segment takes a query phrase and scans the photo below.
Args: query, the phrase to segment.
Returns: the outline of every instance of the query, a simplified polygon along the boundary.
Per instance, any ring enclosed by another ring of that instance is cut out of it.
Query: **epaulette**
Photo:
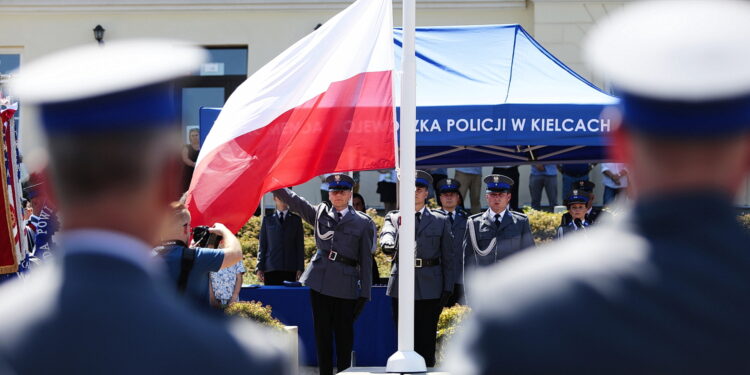
[[[431,208],[430,211],[435,213],[446,214],[444,210],[445,209],[439,208]]]
[[[435,215],[434,216],[447,219],[447,214],[443,212],[441,211],[443,210],[434,209],[430,209],[430,212]]]
[[[479,212],[481,213],[474,214],[469,216],[468,219],[472,219],[482,217],[480,216],[484,215],[484,212]]]
[[[510,213],[523,218],[527,218],[529,217],[525,214],[521,212],[510,210],[509,211]]]
[[[365,213],[358,211],[354,210],[359,216],[369,221],[372,221],[372,218],[368,215]]]

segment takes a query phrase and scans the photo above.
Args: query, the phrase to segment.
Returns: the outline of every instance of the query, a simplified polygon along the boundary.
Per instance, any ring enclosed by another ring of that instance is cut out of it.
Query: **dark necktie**
[[[421,217],[421,212],[417,212],[415,213],[416,223],[419,224]]]
[[[342,212],[336,212],[336,221],[339,222],[340,222],[343,216],[341,213]]]
[[[279,219],[282,224],[283,224],[284,220],[284,214],[283,212],[279,212]]]
[[[495,214],[494,219],[495,217],[494,223],[496,227],[499,227],[500,223],[500,219],[501,215],[499,214]]]
[[[454,224],[454,220],[453,213],[451,212],[449,212],[448,217],[449,215],[449,220],[451,224]]]

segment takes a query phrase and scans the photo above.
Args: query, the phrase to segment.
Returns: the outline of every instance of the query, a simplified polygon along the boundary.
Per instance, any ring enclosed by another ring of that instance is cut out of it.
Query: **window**
[[[189,129],[199,126],[199,107],[221,107],[238,86],[247,79],[248,50],[246,46],[222,46],[220,47],[206,47],[210,55],[209,62],[202,65],[200,69],[191,76],[184,79],[178,84],[177,91],[182,107],[182,127],[185,141],[187,140]],[[201,134],[201,144],[205,134]]]
[[[20,54],[4,54],[0,53],[0,82],[4,81],[5,79],[9,78],[9,74],[20,66]],[[0,85],[0,95],[4,98],[12,95],[12,93],[8,91],[7,87]],[[18,126],[20,117],[20,106],[14,117],[16,126]],[[16,101],[15,97],[10,99]]]

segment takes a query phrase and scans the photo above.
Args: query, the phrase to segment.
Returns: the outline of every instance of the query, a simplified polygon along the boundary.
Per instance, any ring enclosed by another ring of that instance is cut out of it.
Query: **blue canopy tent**
[[[612,129],[611,119],[601,117],[603,108],[618,102],[566,66],[547,51],[519,25],[490,25],[486,26],[425,27],[416,29],[417,78],[417,165],[424,167],[513,164],[520,164],[538,160],[559,162],[596,161],[605,159],[606,138],[603,134]],[[402,29],[394,30],[397,66],[400,66]],[[395,79],[395,103],[400,103],[400,79]]]
[[[420,167],[521,164],[536,161],[568,162],[605,160],[606,138],[602,135],[613,127],[610,119],[601,117],[603,108],[618,102],[566,66],[548,52],[519,25],[491,25],[486,26],[424,27],[416,29],[417,81],[417,163]],[[201,140],[205,139],[221,108],[201,108],[200,115]],[[400,66],[402,29],[396,28],[394,32],[396,67]],[[400,104],[400,76],[396,73],[394,81],[395,102]]]

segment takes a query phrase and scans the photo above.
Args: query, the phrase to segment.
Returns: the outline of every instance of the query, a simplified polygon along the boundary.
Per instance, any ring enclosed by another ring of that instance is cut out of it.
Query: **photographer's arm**
[[[220,268],[223,269],[233,265],[242,259],[242,251],[240,243],[233,233],[222,224],[220,223],[215,223],[213,227],[209,228],[209,232],[215,234],[222,236],[223,247],[220,249],[224,251],[224,256],[222,264]]]

